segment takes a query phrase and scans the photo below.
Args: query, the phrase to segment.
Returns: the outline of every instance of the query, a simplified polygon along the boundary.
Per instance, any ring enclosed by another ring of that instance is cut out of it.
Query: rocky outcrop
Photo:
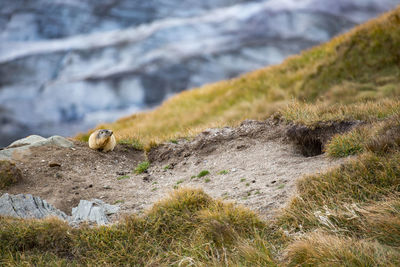
[[[46,202],[39,197],[33,196],[29,194],[24,194],[12,195],[5,193],[0,198],[0,216],[8,216],[17,218],[30,219],[34,218],[36,219],[40,219],[48,217],[56,217],[62,220],[66,220],[72,225],[77,225],[83,222],[97,223],[99,225],[104,225],[110,223],[109,216],[118,212],[119,208],[118,206],[107,204],[100,200],[96,199],[89,201],[85,200],[81,200],[78,206],[72,209],[72,216],[67,215]]]
[[[32,135],[25,138],[18,140],[14,142],[4,149],[0,150],[0,160],[9,160],[18,158],[30,153],[30,148],[35,147],[51,145],[63,147],[73,147],[73,142],[61,136],[53,136],[46,138],[36,135]]]
[[[243,1],[238,0],[198,1],[141,1],[113,0],[101,1],[79,0],[59,1],[40,0],[35,2],[5,0],[0,13],[0,146],[11,140],[33,132],[48,136],[57,132],[69,135],[93,126],[101,121],[108,121],[157,104],[174,93],[206,83],[236,76],[241,73],[279,62],[289,55],[324,41],[349,28],[397,5],[397,0],[369,0],[345,1],[315,0],[299,1],[295,0]]]
[[[25,194],[11,195],[5,192],[0,198],[0,216],[9,216],[19,218],[23,218],[27,219],[30,218],[34,218],[41,219],[49,216],[56,217],[63,220],[67,220],[68,216],[45,201],[38,197],[33,196],[29,194]]]

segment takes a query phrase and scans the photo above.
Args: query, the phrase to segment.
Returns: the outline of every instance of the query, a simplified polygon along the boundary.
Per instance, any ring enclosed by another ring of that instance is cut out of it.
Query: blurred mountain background
[[[186,0],[150,0],[146,1],[112,0],[0,0],[0,146],[4,146],[16,139],[33,133],[45,136],[56,134],[67,136],[136,112],[152,108],[173,94],[208,83],[230,78],[267,65],[279,63],[288,56],[320,43],[400,4],[399,0],[267,0],[262,1],[240,0],[206,0],[202,1]]]

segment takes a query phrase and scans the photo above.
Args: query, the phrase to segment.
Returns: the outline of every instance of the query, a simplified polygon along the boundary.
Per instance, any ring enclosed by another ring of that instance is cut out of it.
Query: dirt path
[[[180,140],[165,144],[151,151],[148,156],[152,163],[147,172],[139,175],[131,174],[134,167],[145,159],[144,153],[124,145],[118,145],[116,150],[107,154],[91,150],[84,143],[76,142],[75,148],[43,147],[33,149],[31,154],[16,162],[24,175],[24,181],[0,193],[28,193],[39,196],[70,215],[71,207],[77,205],[80,199],[98,198],[108,203],[119,203],[123,212],[140,212],[149,207],[157,200],[164,197],[170,191],[182,186],[187,187],[202,188],[211,196],[234,201],[245,205],[265,216],[270,216],[275,209],[282,207],[295,192],[295,180],[304,175],[321,171],[342,162],[329,160],[323,155],[304,157],[294,145],[285,138],[286,127],[269,121],[265,122],[246,121],[238,128],[211,129],[202,133],[193,140]],[[196,176],[203,170],[210,173],[202,177]]]

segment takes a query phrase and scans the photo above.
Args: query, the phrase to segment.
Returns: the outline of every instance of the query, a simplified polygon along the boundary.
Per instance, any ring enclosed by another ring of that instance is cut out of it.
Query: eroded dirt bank
[[[40,197],[67,213],[71,213],[71,207],[76,206],[80,199],[98,198],[110,204],[120,203],[122,212],[141,212],[175,188],[183,186],[187,187],[202,188],[210,195],[243,204],[267,217],[271,215],[275,209],[282,207],[295,192],[295,181],[304,175],[323,171],[342,162],[337,160],[333,161],[322,154],[309,157],[304,156],[304,146],[293,141],[290,135],[297,129],[269,120],[264,122],[246,121],[236,128],[212,129],[205,131],[192,140],[180,140],[164,144],[150,151],[147,156],[151,163],[147,172],[137,175],[132,172],[136,165],[146,159],[144,153],[127,145],[118,145],[114,152],[104,153],[90,150],[85,143],[75,142],[74,148],[65,148],[49,146],[32,149],[30,154],[16,161],[17,166],[23,171],[23,182],[0,192],[16,193],[29,193]],[[354,125],[350,123],[336,128],[341,132],[349,129]],[[201,171],[210,172],[202,177],[197,177]],[[329,130],[327,134],[332,135],[335,131]],[[320,135],[322,141],[328,138]]]

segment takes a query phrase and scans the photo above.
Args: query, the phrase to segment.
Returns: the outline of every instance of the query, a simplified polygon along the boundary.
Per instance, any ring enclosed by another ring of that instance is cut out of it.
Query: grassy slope
[[[120,140],[131,142],[135,139],[146,145],[182,136],[190,136],[209,126],[235,125],[246,119],[265,119],[277,111],[292,109],[285,107],[295,99],[312,103],[321,100],[325,106],[335,103],[349,104],[362,101],[398,97],[400,93],[400,52],[399,10],[355,28],[348,33],[337,37],[325,44],[316,47],[288,59],[282,64],[265,68],[231,80],[219,82],[178,94],[165,102],[158,108],[153,111],[139,114],[124,118],[112,124],[99,126],[113,129],[117,133]],[[340,114],[333,114],[332,119]],[[343,115],[351,117],[351,113]]]
[[[213,200],[201,191],[186,189],[177,190],[170,198],[157,204],[143,217],[130,216],[122,223],[109,227],[72,229],[56,220],[32,221],[0,218],[0,265],[32,264],[85,265],[118,265],[130,264],[156,266],[170,265],[181,266],[272,266],[276,265],[371,266],[400,266],[400,111],[399,107],[400,81],[400,8],[323,45],[291,58],[282,64],[254,72],[233,80],[214,84],[178,95],[154,111],[123,119],[109,126],[130,142],[136,137],[145,144],[195,132],[199,129],[217,124],[234,124],[245,118],[265,118],[277,110],[283,119],[312,126],[322,121],[360,119],[368,123],[346,134],[335,136],[327,146],[327,153],[335,158],[353,154],[358,155],[348,163],[322,174],[305,177],[298,182],[298,194],[274,221],[263,222],[253,213],[243,208]]]

